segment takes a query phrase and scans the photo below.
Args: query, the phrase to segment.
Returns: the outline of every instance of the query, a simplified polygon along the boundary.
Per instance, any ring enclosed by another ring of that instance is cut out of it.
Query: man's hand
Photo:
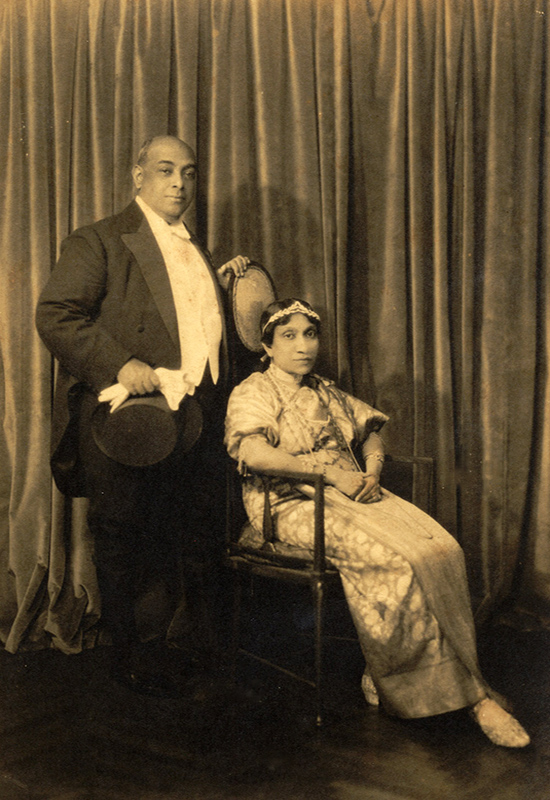
[[[250,263],[250,259],[245,256],[238,255],[219,268],[218,272],[221,276],[225,276],[228,272],[232,271],[236,277],[242,277],[246,272]]]
[[[160,380],[152,367],[136,358],[132,358],[127,362],[123,366],[118,373],[117,379],[131,395],[144,395],[155,391],[160,385]]]

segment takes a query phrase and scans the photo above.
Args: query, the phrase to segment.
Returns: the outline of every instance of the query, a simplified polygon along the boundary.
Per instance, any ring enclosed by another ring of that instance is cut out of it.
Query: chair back
[[[261,356],[264,352],[260,335],[260,318],[265,308],[277,299],[274,284],[268,272],[258,262],[252,262],[243,276],[236,276],[231,273],[228,289],[230,312],[229,329],[229,348],[231,375],[231,384],[235,386],[252,372],[259,369]]]
[[[264,309],[277,298],[274,285],[270,275],[258,262],[252,262],[243,276],[236,276],[232,272],[228,289],[229,293],[233,320],[237,335],[244,346],[251,351],[257,353],[263,353],[260,332],[260,319]]]

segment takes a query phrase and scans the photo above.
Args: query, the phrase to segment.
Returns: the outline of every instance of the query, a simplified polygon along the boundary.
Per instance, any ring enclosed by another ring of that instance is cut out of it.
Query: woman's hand
[[[364,473],[345,470],[334,467],[327,467],[325,473],[327,482],[331,484],[341,492],[357,502],[368,503],[377,501],[381,499],[380,488],[378,478]]]
[[[378,477],[373,475],[368,475],[363,473],[363,487],[355,498],[355,501],[365,503],[378,502],[381,498],[381,491]]]
[[[327,467],[325,471],[326,480],[337,489],[344,494],[353,499],[360,493],[363,487],[364,477],[362,473],[347,470],[343,470],[337,467]]]

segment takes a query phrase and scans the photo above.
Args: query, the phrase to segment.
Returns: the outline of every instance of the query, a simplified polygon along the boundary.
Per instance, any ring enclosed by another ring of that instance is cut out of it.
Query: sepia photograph
[[[4,0],[0,7],[0,603],[0,800],[550,800],[550,3],[546,0]]]

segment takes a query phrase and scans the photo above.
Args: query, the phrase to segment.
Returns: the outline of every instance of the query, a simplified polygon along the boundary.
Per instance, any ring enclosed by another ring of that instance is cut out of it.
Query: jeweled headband
[[[314,311],[308,308],[298,301],[297,301],[287,308],[279,310],[272,315],[270,317],[262,328],[262,335],[270,324],[284,317],[297,313],[301,313],[310,318],[315,319],[320,322],[321,320],[320,316]]]

